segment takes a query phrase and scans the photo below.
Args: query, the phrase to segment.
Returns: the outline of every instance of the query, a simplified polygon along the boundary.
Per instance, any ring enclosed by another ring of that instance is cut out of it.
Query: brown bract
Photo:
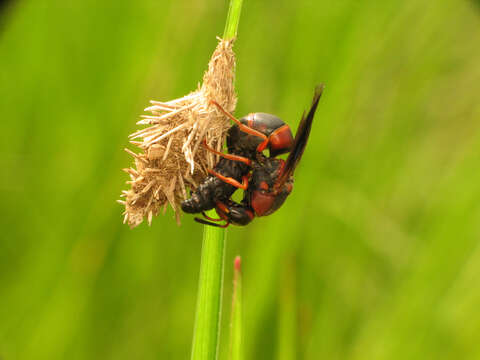
[[[210,102],[214,100],[230,112],[234,111],[236,104],[234,85],[235,57],[233,50],[233,40],[220,40],[208,64],[208,69],[203,77],[203,84],[195,91],[181,98],[164,102],[150,101],[151,106],[145,109],[152,115],[144,115],[137,124],[149,126],[130,135],[130,142],[142,150],[138,153],[125,148],[125,150],[134,157],[134,166],[123,170],[130,175],[130,189],[122,192],[121,196],[126,199],[118,201],[125,205],[124,220],[132,227],[139,225],[146,216],[150,225],[153,215],[158,215],[162,207],[164,213],[169,203],[175,212],[177,223],[180,223],[180,202],[187,197],[187,188],[195,189],[207,175],[207,168],[212,168],[217,160],[213,154],[206,151],[202,145],[204,138],[211,147],[221,150],[227,131],[230,126],[229,120]]]

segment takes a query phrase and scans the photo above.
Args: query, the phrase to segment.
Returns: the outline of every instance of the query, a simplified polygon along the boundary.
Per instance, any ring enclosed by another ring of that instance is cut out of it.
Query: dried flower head
[[[201,144],[204,139],[211,147],[221,150],[227,131],[230,126],[228,119],[224,117],[210,101],[214,100],[230,112],[234,111],[236,104],[234,84],[235,59],[233,49],[233,40],[225,40],[218,38],[219,42],[208,64],[208,69],[203,77],[203,84],[195,91],[181,98],[164,102],[150,101],[152,105],[144,110],[151,112],[151,115],[143,115],[138,124],[149,126],[130,135],[131,143],[142,149],[139,154],[125,148],[134,158],[135,167],[124,169],[130,176],[131,180],[126,182],[132,186],[120,195],[126,199],[118,201],[125,205],[124,220],[132,227],[139,225],[146,216],[150,225],[153,215],[158,215],[161,207],[165,213],[168,203],[174,209],[178,224],[180,220],[180,202],[187,197],[186,186],[194,190],[207,174],[207,169],[214,166],[216,158],[212,153],[206,151]]]

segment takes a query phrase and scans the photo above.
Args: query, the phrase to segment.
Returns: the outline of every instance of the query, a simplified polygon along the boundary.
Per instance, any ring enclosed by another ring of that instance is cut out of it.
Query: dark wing
[[[278,180],[275,186],[277,189],[281,189],[283,185],[294,172],[296,167],[300,161],[306,146],[309,136],[317,106],[324,89],[324,85],[322,84],[316,87],[311,107],[306,117],[304,112],[296,133],[292,149],[287,159],[283,174]]]

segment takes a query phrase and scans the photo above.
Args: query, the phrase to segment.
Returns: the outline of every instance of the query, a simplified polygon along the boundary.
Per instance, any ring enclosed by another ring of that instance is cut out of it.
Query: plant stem
[[[240,256],[236,256],[234,263],[234,274],[233,289],[232,304],[231,325],[230,348],[230,360],[243,360],[243,348],[242,343],[243,323],[242,319],[243,315],[242,283],[241,262]]]
[[[231,0],[230,2],[225,29],[224,32],[223,39],[227,40],[236,37],[240,16],[242,5],[243,0]]]
[[[191,360],[212,360],[217,358],[220,319],[221,317],[221,306],[223,282],[225,242],[226,234],[225,229],[204,225],[204,232],[199,281],[196,315],[194,334]]]
[[[223,286],[224,258],[226,235],[226,229],[205,225],[203,239],[198,292],[196,313],[191,360],[216,360],[218,354],[220,327],[222,294]],[[224,39],[236,38],[242,3],[243,0],[231,0],[224,33]],[[212,209],[208,214],[215,217],[215,213]]]

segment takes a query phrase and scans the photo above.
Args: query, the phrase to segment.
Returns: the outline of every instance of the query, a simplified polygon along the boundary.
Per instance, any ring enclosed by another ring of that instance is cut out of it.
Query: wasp
[[[213,169],[208,169],[209,175],[197,188],[192,194],[190,198],[182,202],[181,206],[183,211],[187,213],[202,213],[205,219],[195,218],[198,223],[221,227],[226,227],[230,225],[247,225],[256,217],[267,216],[279,209],[293,189],[293,175],[306,147],[318,103],[323,92],[323,84],[316,87],[311,107],[305,116],[304,112],[294,139],[290,126],[274,115],[265,113],[252,113],[238,120],[214,101],[213,104],[235,123],[229,130],[227,134],[227,153],[218,152],[204,144],[207,149],[221,157]],[[230,198],[237,189],[244,189],[244,196],[239,204]],[[204,211],[215,208],[219,218],[215,219],[206,215]],[[276,156],[289,153],[286,160],[281,159]],[[268,149],[269,153],[268,158],[263,152]],[[219,221],[225,221],[225,224],[218,224]]]

